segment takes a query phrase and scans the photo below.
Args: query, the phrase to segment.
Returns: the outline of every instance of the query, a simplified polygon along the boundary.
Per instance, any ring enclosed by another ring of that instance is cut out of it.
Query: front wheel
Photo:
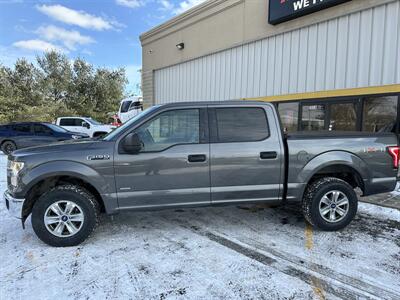
[[[83,242],[93,231],[97,223],[99,211],[99,206],[94,196],[81,187],[72,185],[64,185],[62,186],[57,186],[48,192],[42,195],[36,202],[33,207],[31,220],[33,229],[38,237],[47,244],[52,246],[59,247],[75,246]]]
[[[307,221],[312,225],[326,231],[334,231],[339,230],[347,226],[354,219],[358,206],[358,198],[353,188],[346,182],[340,179],[332,177],[326,177],[317,180],[307,187],[303,200],[303,213]]]

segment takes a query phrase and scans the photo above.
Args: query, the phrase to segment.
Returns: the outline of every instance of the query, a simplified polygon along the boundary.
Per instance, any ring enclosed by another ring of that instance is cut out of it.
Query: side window
[[[217,138],[218,142],[247,142],[260,141],[266,139],[269,135],[269,127],[264,109],[260,108],[216,108],[217,134]]]
[[[389,96],[387,97],[374,97],[366,98],[364,102],[363,121],[363,125],[362,127],[363,131],[372,132],[395,132],[396,123],[397,115],[397,110],[398,96]]]
[[[60,120],[60,126],[75,126],[74,121],[74,119],[67,118],[63,118],[61,119]]]
[[[302,107],[302,111],[301,130],[306,131],[316,131],[323,130],[325,129],[325,125],[326,109],[325,105],[303,105]]]
[[[74,126],[81,127],[82,127],[82,124],[85,123],[87,123],[82,119],[77,118],[72,120],[74,120]]]
[[[137,109],[141,110],[142,109],[142,105],[141,102],[137,101],[136,102],[132,102],[129,108],[129,111],[134,110],[139,110]]]
[[[49,128],[41,124],[35,124],[34,126],[34,130],[35,134],[44,135],[49,135],[53,132]]]
[[[144,146],[142,152],[147,152],[162,151],[174,145],[181,144],[199,144],[200,124],[199,109],[183,109],[181,110],[175,110],[162,113],[144,124],[139,128],[136,131],[140,138]]]
[[[17,124],[12,126],[13,131],[17,132],[18,133],[24,133],[26,134],[31,132],[30,124]]]
[[[128,111],[132,101],[124,101],[121,105],[120,112],[123,113],[127,112]]]
[[[282,124],[285,132],[296,132],[298,128],[299,102],[290,102],[288,103],[279,103],[278,108]]]

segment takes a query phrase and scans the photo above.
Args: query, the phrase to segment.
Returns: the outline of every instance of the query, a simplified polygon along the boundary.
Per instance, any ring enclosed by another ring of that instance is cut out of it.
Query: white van
[[[140,96],[134,96],[122,100],[120,106],[118,113],[118,117],[121,121],[123,123],[134,117],[139,114],[143,111],[143,104],[142,97]]]

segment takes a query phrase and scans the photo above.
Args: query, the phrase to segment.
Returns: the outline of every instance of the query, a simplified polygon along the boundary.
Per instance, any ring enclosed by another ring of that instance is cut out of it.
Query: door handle
[[[189,155],[188,158],[188,162],[205,162],[206,160],[206,155],[202,154],[198,154],[194,155]]]
[[[260,154],[260,158],[263,159],[276,159],[277,157],[277,152],[273,151],[269,152],[261,152]]]

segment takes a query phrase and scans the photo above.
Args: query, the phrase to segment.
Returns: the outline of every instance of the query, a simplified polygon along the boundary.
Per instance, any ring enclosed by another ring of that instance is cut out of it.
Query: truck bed
[[[287,199],[299,199],[299,193],[305,190],[304,182],[308,182],[308,176],[316,172],[324,173],[324,165],[330,165],[334,164],[340,172],[347,171],[355,172],[359,177],[365,187],[363,191],[364,196],[376,193],[392,191],[396,185],[397,178],[399,175],[396,169],[387,167],[393,165],[393,159],[387,150],[387,146],[395,146],[399,143],[396,135],[392,133],[345,132],[319,131],[321,132],[299,132],[286,135],[287,151],[287,180],[288,186]],[[330,166],[328,170],[332,172],[332,166]]]

